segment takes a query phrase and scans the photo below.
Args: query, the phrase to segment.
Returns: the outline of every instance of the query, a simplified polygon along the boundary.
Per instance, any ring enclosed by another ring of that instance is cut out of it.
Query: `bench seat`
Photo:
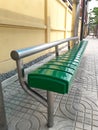
[[[47,68],[42,68],[40,69],[41,68],[37,69],[37,70],[33,72],[28,75],[28,82],[29,86],[35,86],[33,87],[38,88],[51,91],[64,94],[64,93],[68,93],[68,86],[70,85],[72,78],[72,74],[66,72],[60,71],[62,70],[58,70]]]
[[[55,62],[51,61],[49,62],[48,63],[48,64],[53,65],[63,66],[66,67],[71,68],[75,70],[76,70],[77,66],[70,63],[59,62],[55,61],[53,61]]]
[[[29,87],[37,88],[41,89],[55,92],[63,94],[68,93],[69,88],[70,84],[71,84],[76,72],[81,60],[81,58],[85,49],[86,45],[87,45],[87,41],[82,41],[82,43],[76,45],[70,50],[65,54],[61,55],[56,58],[52,59],[52,60],[45,64],[41,67],[36,70],[31,72],[31,73],[28,74],[28,81]]]

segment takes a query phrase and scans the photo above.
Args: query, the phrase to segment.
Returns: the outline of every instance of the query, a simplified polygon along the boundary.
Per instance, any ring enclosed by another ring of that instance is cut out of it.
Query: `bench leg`
[[[47,92],[47,97],[48,109],[47,107],[48,115],[48,125],[47,123],[48,127],[52,127],[53,125],[53,119],[54,121],[53,117],[54,109],[53,97],[53,93],[48,91]]]

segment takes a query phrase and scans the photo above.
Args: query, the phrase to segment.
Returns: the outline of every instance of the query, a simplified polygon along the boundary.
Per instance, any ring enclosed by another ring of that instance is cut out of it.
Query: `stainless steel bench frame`
[[[34,46],[32,47],[19,50],[13,50],[11,53],[11,55],[12,59],[16,61],[17,68],[18,72],[19,81],[23,89],[31,96],[41,103],[45,106],[47,107],[48,121],[48,127],[52,127],[53,125],[53,117],[54,109],[53,96],[53,92],[47,91],[47,99],[45,98],[37,92],[31,88],[29,87],[28,86],[27,82],[26,82],[24,70],[23,64],[23,60],[22,59],[29,56],[40,52],[48,49],[51,48],[55,47],[55,52],[56,58],[59,54],[59,51],[58,46],[62,44],[67,42],[68,44],[68,49],[70,49],[70,45],[69,47],[70,41],[75,41],[75,42],[79,40],[79,37],[70,37],[72,38],[68,38],[66,39],[60,40],[53,42],[48,43],[46,44],[42,44],[38,46]]]

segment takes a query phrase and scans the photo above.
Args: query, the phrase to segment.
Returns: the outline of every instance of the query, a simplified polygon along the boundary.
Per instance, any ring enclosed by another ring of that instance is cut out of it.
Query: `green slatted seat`
[[[73,75],[75,70],[74,69],[63,66],[58,65],[54,64],[56,65],[51,64],[53,65],[47,64],[44,65],[40,68],[47,68],[55,70],[58,70],[69,73]]]
[[[78,55],[74,56],[70,56],[72,57],[66,56],[59,57],[56,59],[68,60],[66,59],[70,60],[74,60],[73,59],[77,61],[75,62],[80,62],[80,56]]]
[[[33,72],[28,75],[28,82],[29,86],[33,86],[32,85],[36,88],[38,88],[51,91],[63,94],[66,93],[68,93],[69,86],[72,80],[72,74],[69,74],[69,73],[58,70],[55,70],[47,68],[46,69],[40,68],[42,69],[37,69],[37,70]]]
[[[53,59],[36,70],[28,74],[28,81],[29,87],[32,87],[41,89],[55,92],[63,94],[66,93],[68,93],[69,88],[70,84],[71,84],[76,72],[82,57],[84,51],[87,44],[87,41],[84,41],[80,42],[80,44],[75,45],[73,48],[66,53],[62,55],[58,56],[58,57]]]
[[[65,57],[61,58],[56,58],[57,61],[65,61],[66,62],[71,61],[79,63],[79,59],[77,59],[73,57]]]
[[[56,59],[52,60],[53,61],[55,61],[63,63],[67,63],[72,64],[77,66],[79,64],[73,60],[63,60],[59,59],[61,60],[54,60]]]
[[[54,65],[52,64],[57,65],[68,67],[71,68],[75,70],[77,69],[77,66],[73,64],[69,63],[59,62],[55,61],[51,61],[47,63],[50,64]]]

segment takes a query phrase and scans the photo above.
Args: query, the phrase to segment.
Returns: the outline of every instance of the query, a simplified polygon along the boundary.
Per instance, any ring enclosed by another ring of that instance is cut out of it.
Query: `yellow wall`
[[[8,1],[4,0],[0,0],[0,73],[8,72],[9,71],[14,69],[15,67],[15,62],[10,58],[10,54],[11,50],[18,49],[31,46],[36,45],[47,42],[65,38],[71,36],[71,31],[72,31],[71,27],[72,17],[72,13],[66,4],[62,2],[62,0],[15,0],[10,0]],[[35,58],[36,58],[36,56],[32,57]]]

